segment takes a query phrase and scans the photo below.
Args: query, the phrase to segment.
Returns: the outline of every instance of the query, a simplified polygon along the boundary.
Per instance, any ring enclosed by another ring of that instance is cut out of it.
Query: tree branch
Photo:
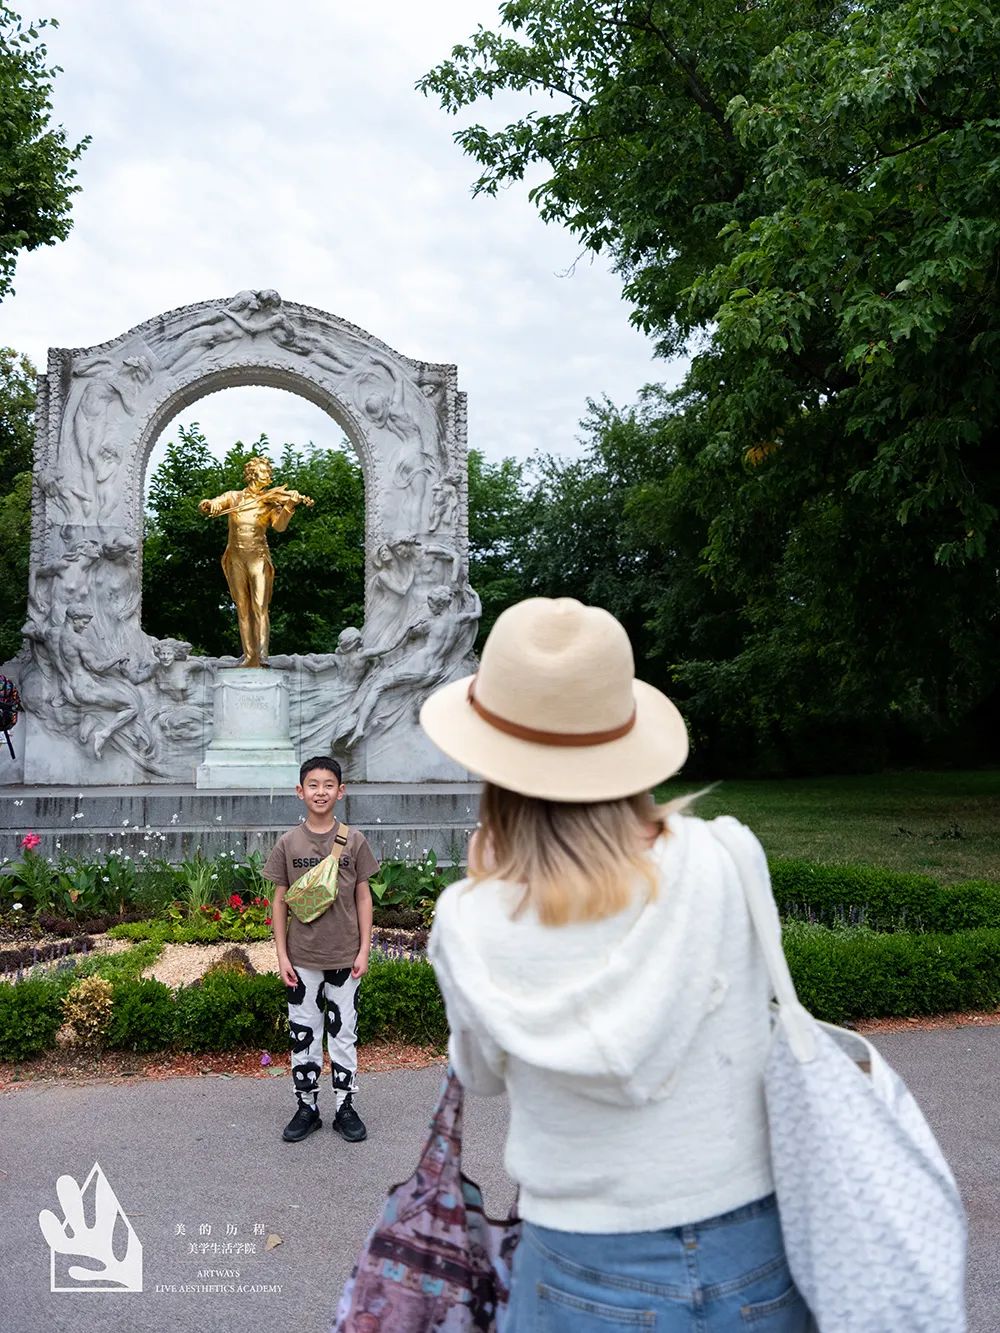
[[[949,132],[954,126],[945,125],[940,127],[927,135],[900,148],[876,154],[874,158],[851,169],[847,174],[848,179],[882,161],[904,154],[933,141],[937,138]]]
[[[613,25],[640,32],[648,32],[658,40],[685,75],[692,98],[701,109],[717,123],[727,141],[733,142],[735,137],[722,109],[715,101],[706,87],[697,77],[695,64],[679,50],[666,33],[652,18],[652,8],[648,8],[644,24],[626,19],[610,19]]]

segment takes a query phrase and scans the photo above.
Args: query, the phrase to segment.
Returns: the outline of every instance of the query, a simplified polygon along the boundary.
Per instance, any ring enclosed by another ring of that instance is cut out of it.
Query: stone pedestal
[[[298,782],[299,764],[290,739],[288,687],[282,672],[268,669],[240,668],[219,671],[214,685],[212,740],[196,773],[196,788],[224,788],[269,789],[291,792]]]

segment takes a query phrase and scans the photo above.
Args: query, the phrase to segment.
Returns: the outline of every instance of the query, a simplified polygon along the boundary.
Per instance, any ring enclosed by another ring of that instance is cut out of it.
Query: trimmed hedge
[[[287,998],[285,986],[276,974],[243,975],[236,972],[218,972],[182,988],[176,993],[174,1015],[174,1043],[180,1049],[193,1052],[227,1050],[243,1046],[269,1047],[287,1036]]]
[[[836,866],[796,860],[774,860],[770,865],[775,900],[782,915],[798,916],[807,911],[821,923],[864,924],[879,932],[907,931],[952,932],[980,928],[1000,928],[1000,884],[976,880],[954,886],[943,886],[928,877],[865,866]]]
[[[784,949],[801,1003],[818,1018],[839,1023],[846,1019],[931,1014],[954,1010],[989,1009],[1000,1005],[1000,929],[983,929],[944,934],[878,933],[866,930],[838,930],[793,923],[783,931]]]
[[[378,1038],[388,1038],[443,1046],[447,1042],[448,1030],[443,1003],[431,965],[424,960],[408,961],[373,958],[361,986],[359,1009],[359,1041],[368,1041]]]
[[[51,977],[28,978],[17,984],[0,983],[0,1061],[15,1062],[30,1058],[54,1046],[56,1033],[62,1022],[62,999],[67,987]]]
[[[174,1044],[175,997],[170,987],[154,979],[125,978],[114,983],[112,1001],[112,1017],[106,1037],[107,1045],[112,1049],[128,1050],[143,1054],[161,1050]]]
[[[172,1046],[190,1052],[223,1051],[245,1046],[267,1048],[281,1047],[287,1039],[287,991],[274,973],[248,976],[235,972],[218,972],[174,992],[162,983],[130,976],[123,967],[113,979],[113,1010],[106,1045],[144,1053]],[[374,959],[363,984],[359,1016],[359,1040],[386,1038],[443,1045],[448,1037],[444,1008],[431,966],[424,961],[408,962]],[[23,1060],[53,1046],[62,1019],[61,1000],[73,978],[68,973],[59,977],[30,978],[16,985],[0,984],[0,1061]]]

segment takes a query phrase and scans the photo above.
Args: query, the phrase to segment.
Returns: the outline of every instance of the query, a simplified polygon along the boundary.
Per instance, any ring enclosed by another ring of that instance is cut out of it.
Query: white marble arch
[[[302,750],[338,750],[355,778],[385,781],[452,779],[460,774],[425,744],[415,724],[416,709],[431,688],[466,669],[480,610],[468,582],[466,412],[455,366],[413,360],[336,315],[282,300],[276,291],[263,289],[171,310],[93,348],[50,350],[47,373],[39,378],[28,618],[23,649],[7,673],[20,679],[26,706],[23,764],[12,780],[71,783],[190,781],[211,729],[210,686],[221,660],[191,658],[183,641],[156,642],[141,629],[141,548],[144,480],[151,448],[169,420],[207,394],[244,385],[276,387],[309,399],[337,421],[358,454],[365,483],[366,606],[364,627],[345,627],[336,653],[274,659],[274,667],[289,673],[293,743]],[[275,597],[294,596],[294,589],[278,585]],[[417,681],[409,663],[422,663]]]

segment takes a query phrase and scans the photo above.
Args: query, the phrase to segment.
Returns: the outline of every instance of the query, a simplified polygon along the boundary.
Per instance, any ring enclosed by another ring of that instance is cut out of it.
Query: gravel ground
[[[156,979],[174,988],[187,984],[202,976],[213,961],[228,949],[236,947],[246,952],[255,971],[259,973],[271,972],[276,973],[278,969],[275,949],[272,941],[260,941],[237,945],[225,944],[200,945],[196,944],[166,944],[158,958],[142,975],[146,978]]]

